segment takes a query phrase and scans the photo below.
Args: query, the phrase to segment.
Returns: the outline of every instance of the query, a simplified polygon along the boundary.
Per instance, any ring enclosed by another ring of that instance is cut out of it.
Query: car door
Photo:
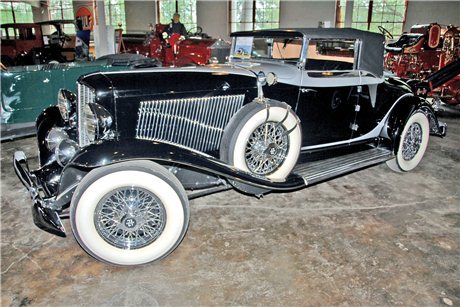
[[[296,111],[302,121],[303,141],[303,147],[318,146],[349,140],[352,135],[356,118],[359,77],[358,72],[354,70],[354,40],[329,40],[310,40],[307,55],[307,60],[303,72],[302,80],[299,90],[299,98]]]

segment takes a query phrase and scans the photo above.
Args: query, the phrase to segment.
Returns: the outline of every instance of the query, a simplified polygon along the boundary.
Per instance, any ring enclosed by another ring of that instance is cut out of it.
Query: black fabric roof
[[[278,29],[261,30],[249,31],[243,31],[231,33],[231,37],[243,36],[266,37],[304,37],[315,39],[359,39],[362,44],[358,64],[358,69],[369,71],[377,76],[382,77],[383,75],[383,67],[384,45],[385,38],[382,34],[365,31],[349,28],[282,28]]]

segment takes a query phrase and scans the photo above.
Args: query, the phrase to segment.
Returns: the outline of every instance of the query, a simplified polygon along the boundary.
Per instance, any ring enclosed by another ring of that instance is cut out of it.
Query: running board
[[[319,182],[364,168],[384,162],[393,158],[394,156],[393,151],[383,148],[374,148],[329,159],[299,164],[294,168],[293,173],[300,176],[304,179],[306,186],[311,185]]]

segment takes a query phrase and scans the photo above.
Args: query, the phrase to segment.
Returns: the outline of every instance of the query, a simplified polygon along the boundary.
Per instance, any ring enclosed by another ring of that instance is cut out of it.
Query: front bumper
[[[51,198],[45,191],[42,184],[36,176],[29,169],[26,156],[23,151],[17,151],[14,155],[13,161],[15,172],[23,184],[27,189],[33,202],[32,211],[33,219],[36,226],[45,231],[62,237],[66,237],[65,230],[58,212],[48,207],[47,204]]]

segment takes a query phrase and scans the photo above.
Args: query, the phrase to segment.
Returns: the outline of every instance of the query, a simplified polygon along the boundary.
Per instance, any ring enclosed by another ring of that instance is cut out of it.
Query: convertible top
[[[288,38],[301,37],[316,39],[359,39],[362,45],[361,46],[358,62],[358,69],[370,72],[379,77],[383,77],[383,69],[384,47],[385,37],[381,34],[365,31],[349,28],[282,28],[278,29],[261,30],[247,31],[243,31],[231,33],[232,37],[250,36],[257,37],[284,37]]]

